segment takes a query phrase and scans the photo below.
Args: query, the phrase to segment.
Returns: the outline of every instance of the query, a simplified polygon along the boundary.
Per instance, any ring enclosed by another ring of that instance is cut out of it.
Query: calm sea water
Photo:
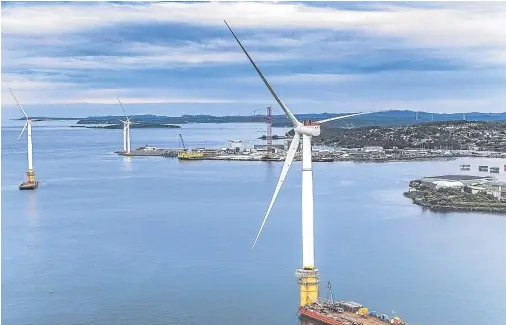
[[[26,137],[8,158],[5,154],[18,135],[20,128],[2,128],[2,325],[49,324],[297,324],[298,289],[293,273],[301,263],[301,164],[294,163],[256,250],[250,248],[275,186],[282,163],[190,161],[155,157],[120,157],[112,152],[121,148],[121,130],[97,130],[69,128],[66,123],[52,122],[35,126],[33,132],[36,177],[42,182],[36,191],[19,191],[17,187],[26,178]],[[438,214],[423,211],[401,195],[410,180],[422,176],[459,172],[459,164],[469,162],[475,175],[479,163],[502,167],[506,161],[465,159],[452,161],[397,163],[314,163],[316,261],[321,273],[321,295],[325,296],[326,281],[332,281],[334,298],[356,300],[377,311],[396,312],[412,324],[449,325],[475,324],[502,325],[506,324],[506,218],[497,215],[456,213]],[[164,147],[178,147],[178,133],[182,133],[190,146],[224,147],[228,139],[254,140],[263,130],[262,124],[189,125],[179,130],[132,130],[133,148],[146,144]]]

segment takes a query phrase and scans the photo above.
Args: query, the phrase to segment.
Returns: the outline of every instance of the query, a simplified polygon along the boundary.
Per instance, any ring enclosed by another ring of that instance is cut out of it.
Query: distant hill
[[[335,121],[326,125],[330,127],[351,127],[376,126],[395,126],[408,125],[420,123],[463,120],[463,113],[440,114],[423,112],[418,112],[418,119],[416,119],[417,112],[406,110],[397,110],[368,114]],[[175,117],[151,115],[135,115],[130,118],[135,121],[152,124],[177,124],[200,123],[265,123],[265,115],[235,116],[190,115],[183,115],[179,117]],[[469,121],[506,121],[506,113],[488,113],[472,112],[470,113],[465,113],[465,119]],[[124,119],[124,116],[93,116],[78,120],[77,124],[119,124],[118,119]],[[311,120],[316,121],[347,114],[349,113],[336,114],[332,113],[317,113],[313,114],[296,114],[297,119],[302,120]],[[273,127],[287,127],[292,126],[285,115],[272,115]]]
[[[83,118],[79,117],[31,117],[32,120],[37,121],[59,121],[76,120],[80,120]],[[27,119],[24,117],[20,117],[22,118],[10,119],[13,120],[23,120]]]
[[[180,128],[180,126],[178,125],[172,125],[156,123],[136,123],[130,125],[130,128],[134,129],[141,128]],[[109,125],[101,126],[77,125],[71,125],[71,127],[93,128],[108,129],[123,129],[123,124],[107,124]]]
[[[353,117],[328,123],[326,127],[339,127],[352,128],[370,126],[395,126],[410,125],[419,123],[436,122],[463,120],[464,113],[450,113],[442,114],[423,112],[418,112],[418,119],[416,118],[417,112],[408,110],[392,110]],[[144,115],[135,115],[131,117],[132,121],[146,124],[155,127],[158,125],[200,123],[265,123],[265,115],[233,116],[191,115],[184,115],[175,117],[148,114]],[[68,120],[77,120],[77,125],[102,124],[121,124],[120,120],[126,119],[124,116],[93,116],[84,118],[72,117],[63,118],[59,117],[32,117],[33,120],[49,121]],[[466,121],[506,121],[506,112],[502,113],[488,113],[473,112],[465,114]],[[312,114],[296,114],[297,119],[301,120],[310,120],[317,121],[351,113],[344,113],[339,114],[331,113],[314,113]],[[285,115],[272,115],[272,121],[273,127],[290,127],[291,123]],[[24,117],[15,120],[24,120]]]

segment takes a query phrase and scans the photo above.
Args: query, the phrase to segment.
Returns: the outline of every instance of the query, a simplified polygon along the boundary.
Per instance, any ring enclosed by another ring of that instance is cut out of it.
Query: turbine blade
[[[234,33],[226,21],[224,21],[230,31],[253,66],[263,81],[266,86],[280,106],[288,117],[292,123],[294,127],[297,127],[300,123],[295,117],[294,115],[288,108],[281,100],[274,91],[272,87],[270,85],[248,53]]]
[[[339,120],[345,118],[361,115],[369,114],[374,113],[379,113],[377,112],[365,112],[361,113],[357,113],[345,115],[339,116],[334,117],[319,121],[316,122],[321,124],[324,123],[326,123],[332,121]]]
[[[17,105],[20,109],[24,115],[27,120],[28,118],[28,116],[22,107],[19,103],[13,92],[8,84],[5,80],[3,80],[4,82],[7,86],[14,99],[17,104]]]
[[[316,122],[319,123],[321,123],[320,124],[336,120],[347,118],[355,116],[363,115],[367,114],[376,113],[374,112],[360,112],[362,113],[357,113],[340,116],[331,118],[318,121]]]
[[[112,117],[122,123],[125,123],[127,121],[124,121],[116,117]]]
[[[263,229],[268,217],[271,210],[286,176],[289,169],[293,161],[294,157],[299,145],[300,139],[300,134],[295,133],[290,146],[288,150],[286,158],[274,193],[267,211],[260,228],[255,239],[252,249],[254,249],[255,246]]]
[[[119,98],[117,97],[119,103],[124,113],[127,120],[128,121],[129,121],[129,117],[127,116],[126,111],[125,111],[123,106]]]
[[[28,124],[26,121],[25,124],[20,134],[15,142],[12,146],[7,155],[7,157],[12,153],[15,147],[19,141],[21,137],[26,129]]]

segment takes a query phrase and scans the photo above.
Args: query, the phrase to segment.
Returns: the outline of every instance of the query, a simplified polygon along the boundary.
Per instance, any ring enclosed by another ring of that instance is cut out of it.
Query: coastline
[[[469,205],[461,204],[463,205],[451,204],[449,205],[433,204],[414,198],[408,195],[413,192],[403,192],[404,196],[408,198],[412,199],[412,203],[422,207],[425,209],[435,212],[475,212],[492,213],[497,214],[506,215],[506,203],[500,207],[496,207],[488,205],[486,206]],[[471,201],[469,204],[473,204]]]
[[[410,182],[408,191],[403,193],[404,197],[411,199],[412,203],[434,212],[480,212],[506,215],[505,183],[497,181],[494,177],[487,176],[445,175],[443,176],[426,177],[420,180],[414,180]]]

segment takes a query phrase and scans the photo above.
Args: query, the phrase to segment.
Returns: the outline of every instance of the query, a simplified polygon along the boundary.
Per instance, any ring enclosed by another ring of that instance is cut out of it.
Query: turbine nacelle
[[[308,120],[301,123],[300,123],[293,129],[296,133],[313,137],[316,137],[320,135],[320,123]]]

